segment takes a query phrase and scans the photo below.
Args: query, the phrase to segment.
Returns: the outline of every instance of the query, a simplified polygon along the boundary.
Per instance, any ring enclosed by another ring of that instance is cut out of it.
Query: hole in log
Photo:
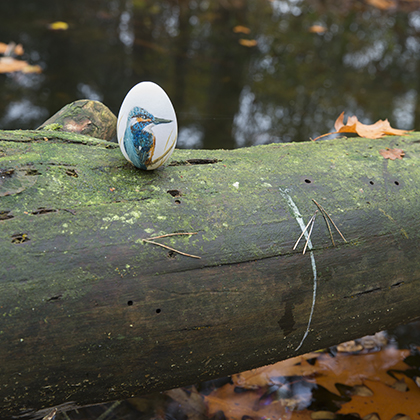
[[[157,309],[156,310],[157,315],[158,314],[161,313],[161,309],[159,308]]]
[[[25,242],[30,241],[30,238],[26,235],[28,234],[24,233],[22,234],[16,234],[12,235],[12,243],[17,244],[19,244]]]
[[[182,195],[180,191],[175,189],[173,190],[167,190],[167,193],[171,195],[173,197],[180,197]]]
[[[374,185],[374,182],[373,181],[369,181],[370,185]]]
[[[66,175],[77,178],[78,176],[78,175],[75,169],[68,169],[65,171]]]
[[[49,299],[46,300],[48,301],[54,301],[59,300],[62,296],[62,294],[61,294],[54,296],[49,298]]]
[[[394,181],[394,184],[398,186],[399,186],[399,182],[398,181]]]
[[[0,167],[0,177],[3,178],[9,177],[13,175],[14,171],[14,169],[1,169]]]
[[[181,166],[190,165],[207,164],[211,164],[216,163],[221,161],[217,159],[188,159],[190,160],[182,161],[173,161],[167,166]]]
[[[177,199],[177,200],[174,201],[175,204],[181,204],[181,201]]]
[[[305,181],[304,179],[305,183],[309,184],[309,183],[313,182],[309,179],[305,179]]]
[[[26,175],[29,176],[33,176],[38,175],[41,173],[38,170],[34,169],[27,169],[26,171]]]
[[[176,258],[176,253],[174,251],[170,250],[167,255],[169,259],[170,258],[172,259]]]
[[[14,217],[15,216],[11,215],[11,211],[7,211],[8,210],[4,211],[0,211],[0,220],[5,220],[10,219]]]
[[[128,306],[132,306],[133,305],[133,301],[131,300],[130,299],[127,303]]]
[[[59,210],[53,209],[48,209],[44,207],[39,207],[39,208],[31,213],[34,215],[45,214],[47,213],[56,212]]]

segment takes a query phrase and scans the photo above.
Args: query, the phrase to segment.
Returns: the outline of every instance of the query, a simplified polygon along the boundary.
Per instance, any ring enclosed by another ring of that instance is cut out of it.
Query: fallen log
[[[114,143],[72,133],[39,130],[10,132],[0,131],[0,253],[0,304],[2,319],[0,330],[0,418],[37,418],[46,414],[49,407],[74,407],[168,389],[253,368],[399,325],[419,317],[418,292],[420,285],[419,230],[420,133],[377,140],[354,138],[328,141],[269,145],[233,150],[175,150],[170,165],[151,172],[139,171],[128,163]],[[320,210],[317,214],[309,242],[304,237],[296,249],[292,249],[303,228],[318,208],[313,199],[325,209],[347,241],[342,239],[329,221],[335,245]],[[405,150],[405,158],[392,161],[379,154],[380,149],[397,147]],[[169,246],[172,250],[156,246],[156,242]]]

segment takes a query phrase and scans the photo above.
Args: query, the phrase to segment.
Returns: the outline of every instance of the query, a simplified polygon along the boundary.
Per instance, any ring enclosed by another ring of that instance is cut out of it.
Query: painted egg
[[[177,139],[177,121],[175,111],[167,94],[160,86],[152,82],[141,82],[132,88],[126,96],[119,111],[117,126],[117,135],[120,148],[125,158],[138,168],[145,170],[153,170],[164,164],[170,157],[175,147]]]

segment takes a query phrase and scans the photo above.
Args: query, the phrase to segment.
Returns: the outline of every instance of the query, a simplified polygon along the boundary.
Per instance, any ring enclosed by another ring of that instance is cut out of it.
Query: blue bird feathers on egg
[[[177,124],[175,111],[168,97],[162,88],[151,82],[142,82],[132,88],[125,98],[121,107],[118,118],[117,134],[120,147],[123,154],[134,166],[144,170],[152,170],[164,164],[169,158],[175,148],[177,137]]]

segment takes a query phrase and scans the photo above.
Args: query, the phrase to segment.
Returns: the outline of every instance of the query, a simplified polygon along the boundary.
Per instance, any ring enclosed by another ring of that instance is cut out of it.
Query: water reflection
[[[152,80],[163,86],[172,99],[179,117],[180,147],[231,148],[274,142],[300,141],[330,131],[337,116],[345,110],[367,123],[387,117],[395,128],[415,129],[419,118],[417,70],[419,46],[420,11],[383,11],[358,3],[347,2],[339,8],[333,1],[299,0],[221,0],[216,2],[193,0],[114,0],[74,1],[70,3],[58,3],[51,0],[0,2],[0,42],[16,41],[24,45],[27,60],[42,67],[44,72],[40,75],[18,74],[0,75],[0,128],[34,128],[67,103],[82,98],[101,100],[116,114],[123,98],[132,86],[142,80]],[[64,32],[48,31],[47,24],[57,20],[69,22],[69,30]],[[313,33],[308,30],[315,24],[326,27],[325,32]],[[249,29],[249,33],[234,30],[238,25]],[[256,46],[246,46],[251,41],[258,41]]]

